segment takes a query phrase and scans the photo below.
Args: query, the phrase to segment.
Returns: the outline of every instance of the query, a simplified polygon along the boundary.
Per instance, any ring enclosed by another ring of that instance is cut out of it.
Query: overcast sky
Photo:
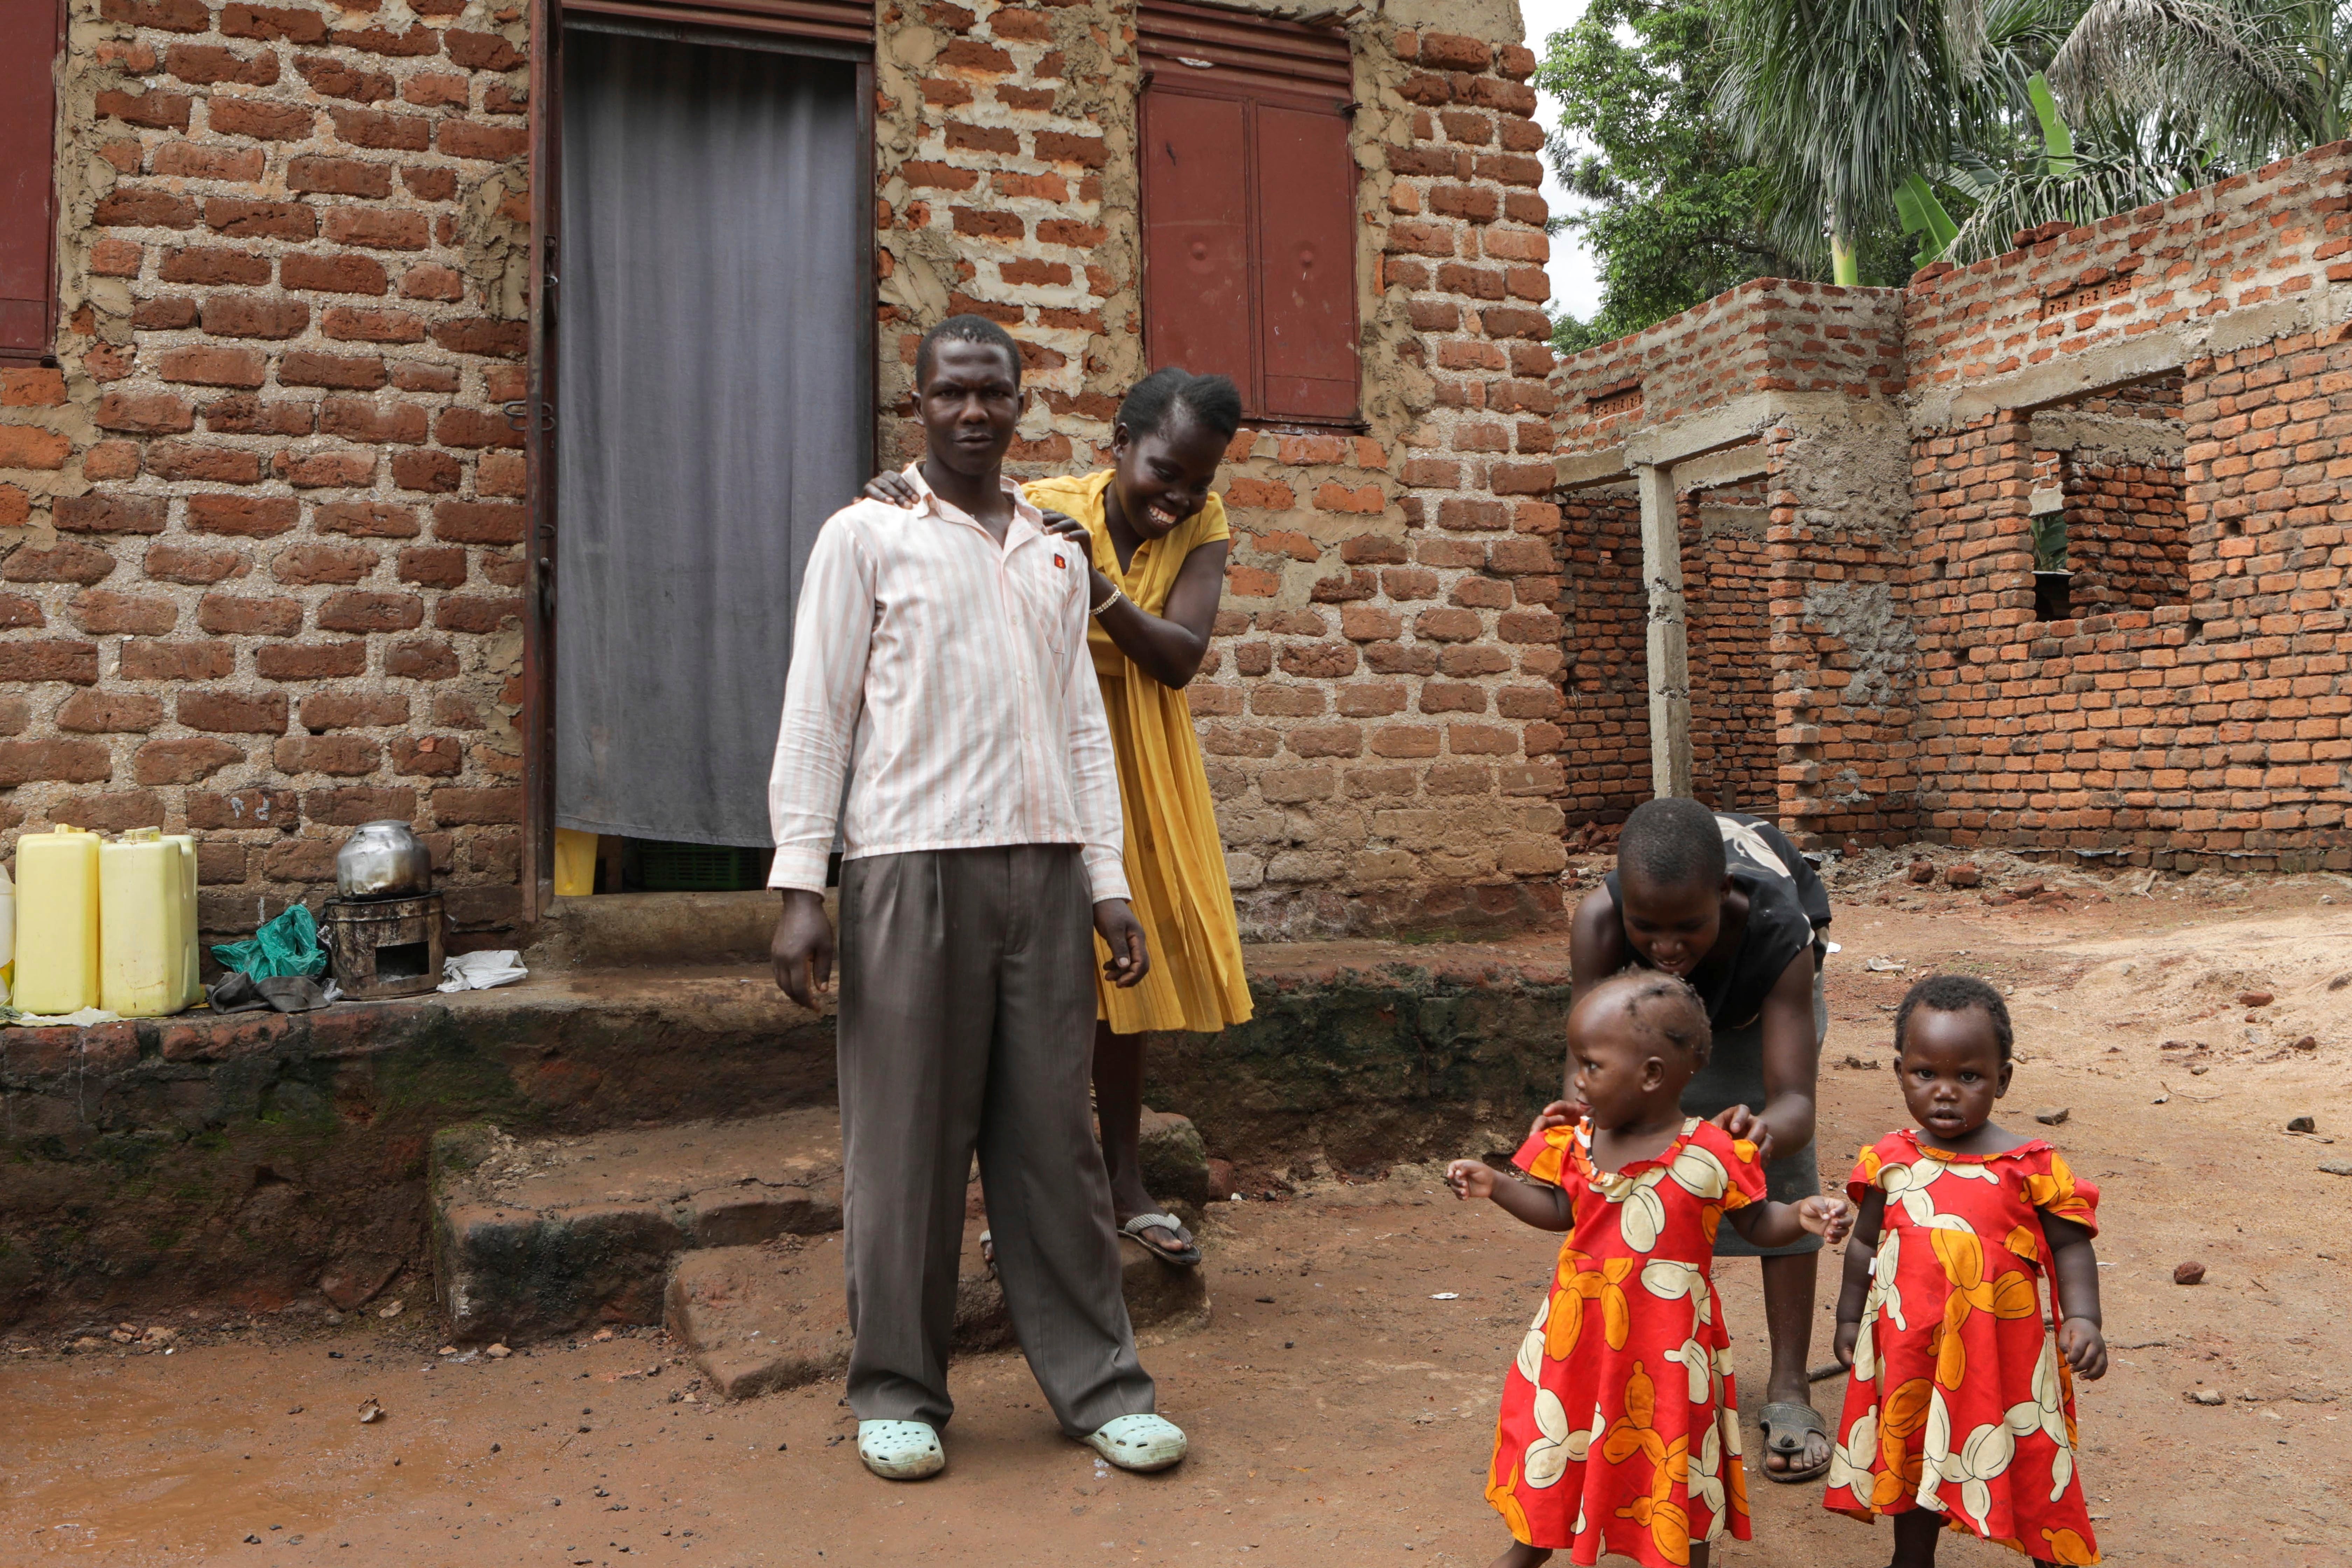
[[[1554,235],[1549,268],[1553,292],[1552,307],[1588,320],[1598,304],[1599,288],[1591,257],[1569,235]],[[1585,8],[1586,0],[1519,0],[1528,44],[1541,58],[1549,35],[1570,26]],[[1548,163],[1543,193],[1555,216],[1570,210],[1570,203]],[[1541,95],[1537,116],[1548,132],[1557,127],[1560,106],[1548,95]]]

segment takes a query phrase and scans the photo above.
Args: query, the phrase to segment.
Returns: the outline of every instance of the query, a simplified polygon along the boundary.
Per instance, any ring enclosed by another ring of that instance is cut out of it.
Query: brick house
[[[765,436],[729,433],[728,410],[761,403],[766,365],[736,343],[783,319],[795,366],[846,409],[821,486],[773,523],[801,541],[870,462],[904,460],[913,339],[951,310],[989,314],[1029,344],[1032,402],[1015,458],[1024,475],[1094,466],[1124,387],[1169,359],[1235,374],[1252,411],[1223,477],[1237,534],[1215,651],[1192,690],[1247,928],[1260,936],[1538,917],[1558,909],[1562,825],[1561,634],[1538,132],[1516,8],[1496,0],[1315,11],[1302,5],[770,0],[27,0],[5,8],[0,85],[0,828],[161,826],[201,835],[205,927],[236,932],[330,880],[335,846],[362,819],[406,816],[428,832],[458,930],[475,942],[510,941],[549,906],[551,830],[562,813],[565,652],[625,621],[629,601],[589,592],[588,500],[572,506],[565,475],[594,458],[655,474],[656,498],[759,458]],[[779,174],[703,125],[634,187],[601,173],[672,132],[625,117],[646,60],[685,58],[807,143]],[[823,232],[835,250],[803,265],[739,268],[766,289],[817,278],[825,303],[709,315],[705,286],[649,277],[623,239],[711,265],[744,212],[795,203],[782,244]],[[714,403],[691,458],[644,438],[617,384],[693,385],[703,374],[751,393]],[[595,356],[598,287],[627,310],[704,308],[704,330],[638,341],[634,365]],[[792,561],[751,541],[732,605],[680,617],[680,643],[709,616],[789,604]],[[655,507],[601,525],[709,552],[713,512]],[[585,198],[627,188],[647,205],[618,217]],[[589,686],[571,723],[624,698]]]
[[[2297,869],[2352,868],[2352,543],[2343,490],[2352,413],[2352,145],[2336,143],[2084,228],[2052,225],[1987,261],[1926,268],[1902,290],[1761,280],[1562,364],[1558,374],[1571,811],[1621,812],[1655,788],[1737,802],[1823,846],[1929,841],[2067,852],[2086,864]]]

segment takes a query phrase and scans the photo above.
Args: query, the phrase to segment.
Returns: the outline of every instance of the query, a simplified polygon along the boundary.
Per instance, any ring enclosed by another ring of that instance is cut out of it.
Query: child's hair
[[[1180,407],[1200,426],[1227,439],[1237,432],[1243,415],[1242,399],[1233,381],[1221,374],[1193,375],[1179,366],[1166,366],[1153,372],[1133,385],[1118,410],[1117,421],[1137,437],[1161,432],[1174,411]]]
[[[1662,796],[1641,804],[1630,814],[1620,834],[1618,854],[1621,873],[1631,870],[1646,885],[1659,889],[1680,888],[1700,883],[1718,886],[1727,873],[1727,860],[1720,830],[1712,809],[1693,799]]]
[[[1611,982],[1627,984],[1626,1011],[1635,1023],[1684,1055],[1694,1070],[1705,1067],[1711,1054],[1711,1027],[1705,1004],[1692,986],[1679,976],[1630,965],[1611,977]]]
[[[1003,326],[978,315],[964,314],[950,317],[929,329],[921,338],[917,352],[915,366],[915,385],[919,392],[927,384],[935,362],[936,347],[940,342],[967,342],[1000,349],[1009,362],[1016,387],[1021,381],[1024,363],[1019,344]]]
[[[2000,1060],[2005,1064],[2011,1059],[2013,1034],[2011,1017],[2000,991],[1982,979],[1962,974],[1938,974],[1921,980],[1911,987],[1899,1005],[1895,1021],[1895,1047],[1898,1054],[1903,1048],[1909,1020],[1921,1006],[1940,1013],[1958,1013],[1977,1008],[1987,1016],[1998,1043]]]

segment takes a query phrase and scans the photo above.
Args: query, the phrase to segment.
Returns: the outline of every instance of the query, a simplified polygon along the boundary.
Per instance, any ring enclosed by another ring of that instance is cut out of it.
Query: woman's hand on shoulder
[[[911,509],[919,502],[919,492],[902,472],[892,470],[878,475],[867,482],[863,492],[863,499],[902,509]]]
[[[1449,1164],[1445,1179],[1459,1199],[1492,1198],[1500,1177],[1494,1169],[1476,1160],[1458,1159]]]
[[[1090,549],[1091,536],[1086,525],[1075,518],[1057,510],[1047,509],[1042,511],[1043,521],[1047,533]]]

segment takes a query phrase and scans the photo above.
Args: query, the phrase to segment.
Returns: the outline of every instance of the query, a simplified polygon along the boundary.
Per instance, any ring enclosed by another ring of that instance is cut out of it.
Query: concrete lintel
[[[1884,406],[1874,399],[1833,393],[1767,392],[1744,395],[1637,433],[1625,443],[1626,460],[1633,465],[1677,465],[1752,440],[1778,424],[1802,431],[1876,416]]]
[[[1673,484],[1677,492],[1702,490],[1765,475],[1770,468],[1770,451],[1768,442],[1760,437],[1745,444],[1718,449],[1704,456],[1684,460],[1674,465]]]
[[[2063,510],[2063,493],[2058,487],[2033,489],[2029,498],[2029,516],[2036,516]]]
[[[1637,469],[1643,577],[1647,598],[1646,637],[1648,706],[1654,795],[1690,797],[1693,775],[1686,620],[1681,559],[1680,524],[1672,469],[1662,465],[1645,465]]]
[[[1555,461],[1557,487],[1563,490],[1573,490],[1625,479],[1631,476],[1623,445],[1588,454],[1559,456]]]
[[[1915,438],[1950,429],[2001,411],[2031,412],[2178,370],[2194,360],[2258,344],[2281,337],[2333,327],[2352,317],[2352,290],[2329,287],[2263,305],[2226,312],[2195,323],[2155,331],[1962,386],[1934,388],[1920,395],[1912,405],[1910,424]]]
[[[2034,416],[2030,427],[2035,450],[2106,454],[2132,461],[2161,464],[2179,461],[2187,445],[2186,428],[2179,420],[2160,420],[2087,414],[2065,409],[2051,409]]]

